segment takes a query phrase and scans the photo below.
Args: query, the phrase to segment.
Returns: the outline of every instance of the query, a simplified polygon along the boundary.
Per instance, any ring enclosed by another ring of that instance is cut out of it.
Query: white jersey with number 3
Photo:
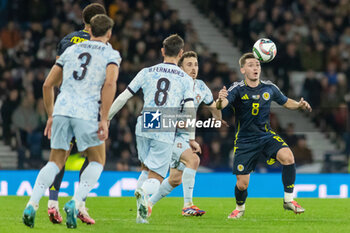
[[[82,43],[76,44],[67,48],[57,61],[56,64],[63,68],[63,79],[59,94],[55,103],[53,115],[59,115],[77,118],[87,120],[97,121],[99,112],[101,93],[101,88],[105,81],[106,71],[106,67],[110,64],[120,65],[121,59],[119,52],[115,50],[110,46],[99,41],[87,41]]]

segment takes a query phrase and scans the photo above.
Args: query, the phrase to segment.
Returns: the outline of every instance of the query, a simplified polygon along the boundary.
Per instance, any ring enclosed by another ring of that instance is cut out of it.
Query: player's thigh
[[[98,130],[98,122],[96,121],[85,120],[76,118],[71,118],[71,123],[74,135],[76,139],[76,143],[77,145],[78,151],[84,151],[88,148],[91,147],[95,147],[100,145],[104,143],[103,141],[99,140],[97,132]]]
[[[94,161],[99,163],[103,165],[105,164],[106,157],[105,144],[106,143],[103,143],[97,146],[92,147],[88,147],[85,151],[86,157],[88,158],[89,162],[93,162]]]
[[[151,143],[151,139],[145,137],[139,136],[136,135],[136,145],[138,153],[138,158],[143,165],[144,167],[145,165],[144,163],[146,159],[150,149]]]
[[[234,152],[233,169],[233,173],[237,175],[245,175],[250,173],[255,170],[258,160],[262,150],[261,146],[259,143],[253,142],[255,143],[237,143],[235,146]]]
[[[70,150],[70,142],[73,136],[73,131],[71,125],[71,119],[70,117],[60,116],[54,116],[51,131],[52,132],[51,137],[50,146],[51,144],[51,149],[61,150],[68,151]]]
[[[267,160],[267,164],[271,165],[275,163],[277,156],[278,153],[281,149],[282,151],[282,154],[286,154],[284,153],[283,152],[288,151],[290,151],[291,152],[287,144],[280,136],[276,134],[272,134],[272,135],[264,139],[262,144],[264,145],[263,153],[265,157]],[[281,159],[282,160],[278,159],[281,163],[281,161],[284,161],[285,156],[283,155]],[[289,152],[285,155],[288,156]]]
[[[187,150],[191,149],[188,142],[186,142],[186,140],[181,137],[176,137],[173,145],[171,162],[170,167],[170,168],[174,168],[178,169],[182,167],[180,161],[182,154]]]
[[[148,154],[144,162],[144,163],[149,169],[150,170],[158,174],[163,177],[165,177],[168,171],[171,159],[172,151],[172,144],[166,143],[151,139],[150,142],[150,149]]]

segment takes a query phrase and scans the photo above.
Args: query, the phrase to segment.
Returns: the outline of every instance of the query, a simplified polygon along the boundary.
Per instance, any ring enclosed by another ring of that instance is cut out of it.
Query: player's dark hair
[[[256,59],[253,54],[253,53],[250,52],[248,53],[243,54],[239,60],[239,64],[241,68],[245,65],[247,59],[254,58]]]
[[[193,51],[188,51],[184,53],[183,54],[181,58],[180,58],[178,62],[178,66],[181,67],[183,64],[183,62],[185,58],[189,58],[193,57],[197,59],[198,59],[197,53]]]
[[[96,37],[104,36],[110,28],[111,30],[114,24],[114,21],[106,15],[102,14],[98,14],[100,15],[96,15],[92,18],[90,23],[91,27],[91,31],[93,36]]]
[[[163,42],[163,47],[165,51],[165,55],[171,57],[176,57],[184,46],[184,42],[182,38],[178,35],[177,34],[173,34],[165,39]]]
[[[85,7],[82,13],[83,20],[85,24],[90,24],[93,17],[98,14],[105,14],[106,16],[106,11],[103,5],[102,5],[98,3],[92,3]]]

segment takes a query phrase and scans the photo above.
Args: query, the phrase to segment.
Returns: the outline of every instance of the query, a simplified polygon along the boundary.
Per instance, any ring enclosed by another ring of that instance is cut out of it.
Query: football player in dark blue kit
[[[88,30],[90,26],[90,21],[92,17],[98,14],[106,14],[105,8],[100,4],[96,3],[92,3],[85,7],[82,13],[84,24],[84,29],[77,31],[71,33],[65,36],[59,43],[57,47],[57,54],[56,59],[58,59],[69,46],[89,40],[90,40],[90,36]],[[61,171],[57,175],[53,183],[49,188],[49,193],[48,212],[49,218],[52,223],[62,223],[62,218],[59,211],[58,198],[59,191],[65,171],[65,167],[63,167]],[[83,222],[89,224],[93,224],[96,222],[89,215],[85,206],[79,209],[78,218]],[[88,164],[88,159],[86,158],[79,175],[80,176]],[[67,157],[71,154],[69,150],[66,155]],[[73,146],[74,138],[71,144],[71,150]]]
[[[264,81],[260,80],[261,69],[260,62],[256,59],[252,53],[246,53],[239,59],[240,71],[244,76],[244,80],[232,84],[227,91],[225,87],[219,91],[219,98],[217,102],[217,108],[221,109],[229,105],[233,107],[235,111],[236,127],[234,146],[234,153],[233,172],[238,179],[235,187],[236,209],[227,217],[235,219],[242,217],[245,211],[245,202],[248,194],[247,189],[249,184],[250,174],[255,168],[260,155],[265,156],[269,164],[277,160],[282,164],[282,179],[284,187],[284,201],[283,205],[284,209],[292,211],[297,214],[303,213],[305,210],[297,202],[293,200],[293,192],[296,173],[294,157],[292,152],[283,139],[270,129],[269,117],[271,101],[274,101],[288,109],[301,109],[311,111],[311,107],[303,98],[298,102],[288,98],[282,93],[276,85],[269,81]]]

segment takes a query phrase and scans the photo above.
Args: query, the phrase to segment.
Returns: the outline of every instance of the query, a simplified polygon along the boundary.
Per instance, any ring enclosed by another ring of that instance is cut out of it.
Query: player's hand
[[[218,97],[219,101],[221,101],[227,97],[228,96],[228,92],[225,86],[223,86],[223,87],[219,92],[219,96]]]
[[[199,144],[194,140],[190,140],[189,143],[191,147],[193,152],[196,153],[200,153],[201,155],[201,148]]]
[[[225,121],[221,119],[222,120],[218,120],[221,121],[221,124],[226,127],[229,127],[228,123]]]
[[[47,136],[49,140],[50,138],[51,140],[51,130],[52,126],[53,118],[54,117],[50,116],[48,118],[44,132],[44,136]]]
[[[310,112],[312,111],[312,109],[309,103],[302,98],[301,98],[299,102],[298,103],[299,110],[300,109],[306,110]]]
[[[108,124],[106,120],[101,120],[99,123],[99,125],[98,132],[97,132],[99,140],[103,141],[107,139],[108,137]]]

